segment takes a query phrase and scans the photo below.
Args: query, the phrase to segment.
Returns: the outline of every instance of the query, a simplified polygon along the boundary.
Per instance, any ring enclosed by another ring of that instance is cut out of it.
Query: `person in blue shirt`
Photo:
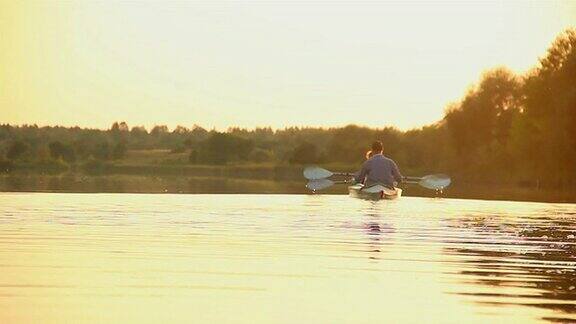
[[[371,151],[371,156],[368,160],[364,162],[360,171],[355,177],[356,182],[364,183],[366,187],[375,184],[380,184],[393,189],[395,185],[402,182],[402,176],[397,165],[392,159],[388,158],[383,155],[383,144],[379,141],[372,142]]]

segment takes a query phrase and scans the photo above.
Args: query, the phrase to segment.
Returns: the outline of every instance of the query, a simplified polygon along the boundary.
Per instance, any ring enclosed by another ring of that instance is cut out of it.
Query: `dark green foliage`
[[[171,153],[184,153],[186,151],[186,147],[184,146],[180,146],[173,148],[171,151]]]
[[[28,144],[24,142],[20,141],[14,141],[10,146],[6,154],[6,158],[10,160],[14,160],[18,159],[24,155],[29,149],[30,148]]]
[[[5,173],[9,172],[13,169],[14,165],[15,164],[11,161],[5,159],[1,159],[0,157],[0,173]]]
[[[159,137],[163,135],[168,133],[168,127],[165,125],[159,125],[161,126],[156,126],[151,130],[150,134],[155,137]]]
[[[311,164],[319,162],[319,155],[318,148],[314,144],[307,142],[303,142],[296,147],[291,153],[288,159],[291,164]]]
[[[446,172],[446,161],[452,160],[451,147],[450,149],[448,134],[445,127],[438,125],[432,125],[420,129],[412,130],[405,132],[401,138],[402,140],[398,154],[396,159],[402,168],[416,173],[422,175],[430,172],[430,170],[435,170],[435,172]]]
[[[252,141],[227,133],[213,132],[211,136],[206,140],[201,145],[198,157],[198,162],[209,164],[225,164],[234,161],[246,160],[254,145]]]
[[[555,182],[561,183],[569,179],[573,179],[576,172],[576,30],[572,29],[567,31],[555,40],[545,57],[540,60],[541,67],[527,76],[523,90],[524,94],[523,99],[524,112],[521,119],[515,126],[513,135],[518,137],[516,141],[518,151],[526,162],[526,171],[541,179],[554,178]],[[554,170],[554,174],[548,174],[549,170]]]
[[[374,130],[364,127],[360,127],[353,125],[348,126],[335,130],[331,139],[328,150],[328,159],[340,162],[351,163],[360,163],[364,158],[366,152],[369,148],[372,141],[376,139]]]
[[[128,149],[126,143],[122,141],[122,142],[117,143],[114,147],[113,151],[112,152],[112,158],[116,160],[121,159],[126,155]]]
[[[92,155],[95,159],[102,160],[106,160],[110,159],[111,155],[111,150],[110,146],[108,142],[104,142],[96,144],[92,151]]]
[[[104,174],[107,168],[108,168],[108,164],[100,160],[97,160],[91,159],[82,165],[82,170],[87,174],[93,175],[97,175]]]
[[[274,161],[274,155],[272,151],[256,147],[249,155],[247,160],[258,163],[266,162],[270,162]]]
[[[468,93],[466,97],[448,111],[444,120],[444,125],[451,136],[450,146],[458,153],[450,158],[450,168],[470,177],[485,178],[491,176],[496,179],[505,180],[515,179],[520,182],[562,187],[569,184],[574,185],[576,172],[576,30],[567,30],[553,43],[545,57],[541,59],[541,65],[523,78],[519,78],[504,69],[496,69],[484,75],[478,87]]]
[[[148,133],[145,127],[141,126],[134,126],[130,131],[130,136],[133,137],[145,137],[149,134]]]
[[[181,135],[185,135],[189,133],[190,131],[189,129],[183,126],[178,125],[173,131],[172,133]]]
[[[507,145],[512,119],[519,111],[518,93],[520,84],[516,77],[510,72],[504,69],[498,69],[486,73],[477,88],[469,92],[463,101],[448,111],[444,119],[453,139],[454,146],[460,154],[467,154],[471,158],[475,157],[474,154],[484,146],[495,144],[500,145]]]
[[[112,136],[115,141],[125,141],[129,135],[129,128],[126,122],[114,122],[110,130],[110,132]]]
[[[31,165],[31,168],[45,174],[56,174],[64,172],[69,170],[69,165],[65,162],[61,160],[40,160]]]
[[[376,140],[382,141],[384,148],[384,154],[395,159],[401,158],[399,152],[403,149],[401,146],[402,133],[396,129],[391,127],[387,127],[382,129],[375,129],[350,125],[343,128],[332,129],[333,133],[326,154],[326,160],[329,161],[341,162],[349,164],[358,164],[364,161],[367,152],[370,148],[371,143]]]
[[[188,138],[182,143],[184,144],[184,148],[192,148],[194,143],[193,143],[192,139]]]
[[[71,145],[66,145],[58,141],[50,143],[48,146],[50,151],[51,158],[56,160],[61,159],[69,163],[72,163],[76,161],[76,155],[74,149]]]
[[[199,162],[199,154],[197,150],[191,150],[190,154],[189,155],[189,163],[194,164],[198,164]]]

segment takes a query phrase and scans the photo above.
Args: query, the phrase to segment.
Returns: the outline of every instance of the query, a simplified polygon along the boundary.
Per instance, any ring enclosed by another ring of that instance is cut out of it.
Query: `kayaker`
[[[364,183],[367,186],[378,183],[386,186],[390,188],[394,188],[396,184],[402,182],[402,176],[396,164],[393,160],[388,158],[383,155],[383,144],[379,141],[374,141],[371,146],[371,156],[368,160],[364,162],[360,171],[355,177],[356,182]]]
[[[369,152],[368,150],[365,156],[367,161],[369,159],[374,155],[372,151],[370,150]]]

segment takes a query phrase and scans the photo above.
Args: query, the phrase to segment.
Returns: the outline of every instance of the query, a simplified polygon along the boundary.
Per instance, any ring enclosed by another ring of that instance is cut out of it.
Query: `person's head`
[[[366,155],[366,159],[370,159],[373,155],[373,152],[370,150],[371,151],[367,151]]]
[[[373,155],[382,153],[383,149],[383,145],[381,141],[374,141],[371,146],[371,151]]]

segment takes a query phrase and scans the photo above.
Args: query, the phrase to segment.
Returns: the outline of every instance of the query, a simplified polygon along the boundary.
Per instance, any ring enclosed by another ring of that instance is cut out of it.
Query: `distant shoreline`
[[[0,192],[46,192],[69,193],[154,193],[199,194],[311,194],[305,187],[306,180],[301,176],[301,167],[264,167],[260,168],[252,166],[205,166],[203,167],[190,167],[179,174],[134,174],[136,173],[91,175],[69,172],[56,175],[15,172],[0,175]],[[498,186],[490,184],[472,184],[456,180],[441,196],[448,198],[521,201],[560,203],[576,203],[576,190],[565,190],[537,189],[518,185],[502,184]],[[405,187],[405,196],[432,197],[437,195],[432,191],[412,185]],[[335,186],[320,194],[347,194],[346,186]],[[114,171],[127,170],[126,168],[119,168]],[[236,173],[236,177],[229,176]]]

